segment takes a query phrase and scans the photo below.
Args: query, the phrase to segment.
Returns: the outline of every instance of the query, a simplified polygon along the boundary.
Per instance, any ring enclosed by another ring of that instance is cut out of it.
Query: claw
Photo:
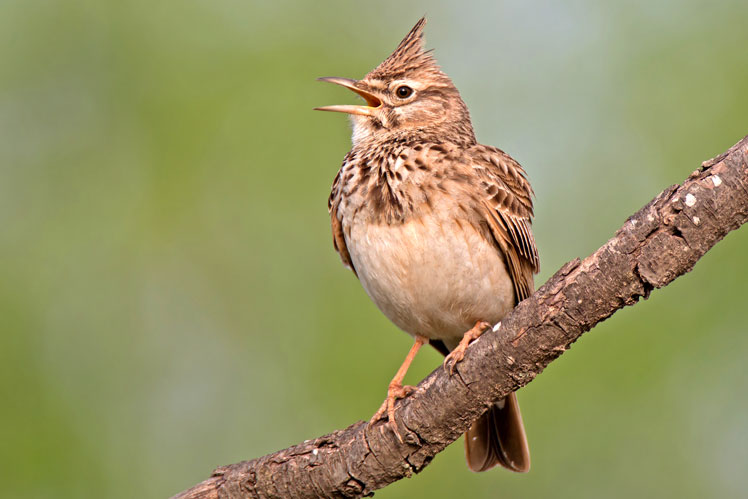
[[[465,333],[459,344],[444,358],[443,367],[450,375],[453,375],[456,364],[460,362],[464,357],[466,350],[470,343],[482,335],[487,330],[492,327],[490,323],[483,321],[477,321],[475,326]]]
[[[385,400],[377,411],[370,420],[368,424],[370,426],[376,422],[386,417],[388,425],[395,434],[400,442],[403,443],[402,437],[398,429],[395,416],[395,402],[399,399],[403,399],[415,391],[417,387],[405,385],[395,385],[391,384],[388,390],[388,394]]]

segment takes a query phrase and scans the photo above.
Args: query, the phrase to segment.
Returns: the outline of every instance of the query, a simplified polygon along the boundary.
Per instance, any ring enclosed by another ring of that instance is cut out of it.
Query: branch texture
[[[368,428],[362,420],[344,429],[259,458],[217,468],[209,479],[174,497],[184,499],[220,498],[360,497],[425,468],[434,456],[459,437],[493,402],[532,381],[549,363],[561,355],[580,336],[624,306],[633,304],[692,269],[695,263],[726,234],[748,221],[748,135],[725,153],[705,163],[682,184],[669,187],[628,219],[610,240],[589,257],[567,263],[533,295],[518,305],[502,322],[498,331],[486,333],[473,343],[451,377],[440,367],[419,384],[417,391],[397,405],[397,419],[404,442],[400,442],[383,421]]]

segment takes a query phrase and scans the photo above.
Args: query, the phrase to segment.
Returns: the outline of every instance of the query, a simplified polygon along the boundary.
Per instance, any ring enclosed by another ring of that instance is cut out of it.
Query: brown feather
[[[479,472],[486,471],[498,465],[516,472],[528,472],[530,468],[530,461],[529,448],[517,399],[515,393],[511,393],[500,403],[493,406],[475,422],[465,435],[465,451],[467,464],[472,471]]]
[[[353,271],[357,275],[356,270],[352,262],[346,243],[341,221],[337,218],[337,213],[334,209],[331,213],[331,222],[334,248],[339,254],[342,261],[345,266]]]

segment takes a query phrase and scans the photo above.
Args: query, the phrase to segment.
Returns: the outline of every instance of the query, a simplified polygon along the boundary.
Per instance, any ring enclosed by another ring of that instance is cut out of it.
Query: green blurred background
[[[371,416],[411,342],[377,310],[332,249],[326,202],[330,184],[349,145],[349,129],[344,116],[312,112],[313,106],[355,102],[343,89],[314,82],[315,76],[362,76],[385,57],[421,15],[428,13],[427,42],[470,106],[479,141],[504,148],[525,166],[537,193],[535,230],[543,266],[538,285],[566,261],[593,252],[640,206],[748,133],[747,1],[597,1],[367,2],[188,0],[180,2],[6,0],[0,3],[0,419],[0,474],[5,498],[166,497],[205,479],[215,466],[265,454]],[[501,471],[473,475],[464,466],[461,441],[447,449],[421,474],[377,492],[380,497],[740,497],[748,487],[748,338],[745,325],[748,229],[742,229],[717,246],[688,275],[596,328],[519,394],[533,453],[533,472],[520,476]],[[420,355],[408,379],[414,384],[440,363],[432,351]]]

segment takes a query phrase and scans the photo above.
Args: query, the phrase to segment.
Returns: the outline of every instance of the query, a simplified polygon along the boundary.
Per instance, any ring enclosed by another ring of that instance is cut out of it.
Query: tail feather
[[[465,448],[468,467],[473,471],[478,472],[485,471],[492,468],[498,464],[510,470],[517,472],[527,472],[530,468],[530,459],[529,448],[516,395],[512,393],[502,401],[492,407],[482,416],[478,419],[465,435]]]
[[[528,472],[530,468],[530,453],[516,393],[512,393],[491,408],[475,422],[465,435],[465,449],[467,464],[472,471],[478,472],[485,471],[499,465],[516,472]],[[441,340],[430,340],[430,344],[443,355],[448,355],[449,351],[456,346],[456,342],[447,344]]]

